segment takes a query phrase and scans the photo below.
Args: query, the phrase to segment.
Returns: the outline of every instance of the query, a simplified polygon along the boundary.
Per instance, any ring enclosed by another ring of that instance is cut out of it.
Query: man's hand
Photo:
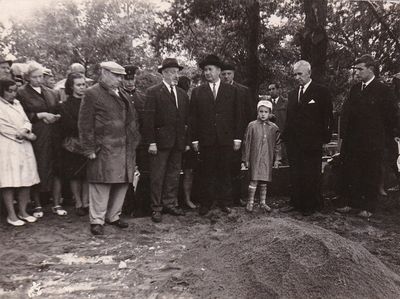
[[[89,160],[93,160],[96,159],[96,154],[94,153],[92,153],[87,156],[87,157]]]
[[[190,150],[190,146],[188,144],[186,147],[185,145],[185,150],[184,151],[186,152]]]
[[[274,168],[280,168],[278,167],[282,164],[281,163],[280,161],[275,161],[273,167]]]
[[[197,141],[196,143],[192,143],[193,149],[195,152],[199,152],[199,144]]]
[[[42,120],[47,124],[51,124],[55,122],[61,118],[61,115],[57,114],[54,114],[46,112],[39,112],[41,113],[37,113],[37,118],[41,119]]]
[[[148,150],[149,153],[153,155],[156,155],[157,153],[157,148],[156,144],[150,144]]]
[[[234,140],[233,150],[236,151],[238,151],[239,150],[241,146],[241,142],[239,141]]]

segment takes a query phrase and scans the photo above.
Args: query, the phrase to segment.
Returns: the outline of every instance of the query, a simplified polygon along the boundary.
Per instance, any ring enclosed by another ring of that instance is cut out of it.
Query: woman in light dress
[[[32,126],[19,101],[15,99],[17,88],[16,82],[9,79],[0,79],[0,189],[8,214],[7,221],[10,225],[17,226],[23,226],[26,222],[33,223],[38,219],[29,215],[26,211],[27,204],[30,200],[30,187],[40,182],[36,161],[31,143],[36,137],[31,131]],[[14,211],[14,198],[18,198],[18,214]]]

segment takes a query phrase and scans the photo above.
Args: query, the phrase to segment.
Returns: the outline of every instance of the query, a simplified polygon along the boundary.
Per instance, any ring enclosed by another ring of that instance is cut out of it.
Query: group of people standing
[[[99,80],[88,89],[84,66],[73,64],[67,78],[54,90],[43,85],[45,68],[36,63],[30,64],[25,76],[26,83],[17,90],[17,83],[9,78],[0,79],[0,188],[8,213],[7,222],[16,227],[44,216],[40,196],[44,192],[50,192],[53,200],[52,212],[60,216],[68,214],[61,204],[61,176],[68,179],[78,215],[89,215],[91,231],[94,235],[104,234],[104,222],[125,229],[129,224],[119,218],[127,191],[144,159],[149,160],[151,220],[160,223],[164,212],[178,217],[186,213],[177,205],[181,171],[193,160],[199,160],[196,174],[199,179],[199,214],[204,216],[215,206],[225,213],[230,213],[232,199],[243,197],[235,181],[241,168],[248,169],[249,177],[246,211],[253,212],[256,190],[259,189],[260,207],[267,212],[271,210],[266,201],[268,183],[272,180],[272,169],[288,161],[290,167],[291,189],[291,204],[282,211],[297,210],[308,216],[322,207],[321,183],[322,151],[323,144],[330,142],[333,128],[332,99],[329,90],[311,80],[311,65],[302,59],[293,65],[293,74],[299,86],[290,93],[287,100],[280,96],[278,83],[269,84],[271,99],[254,102],[246,86],[234,82],[234,67],[214,55],[207,55],[199,64],[204,76],[204,83],[192,89],[190,99],[187,92],[190,85],[179,74],[183,68],[175,58],[166,58],[158,69],[163,81],[147,89],[144,97],[135,88],[135,75],[137,67],[130,65],[124,67],[112,61],[101,62]],[[341,192],[345,205],[338,211],[347,213],[353,208],[360,209],[360,217],[370,217],[374,211],[379,187],[379,176],[385,145],[397,135],[397,107],[389,89],[375,78],[374,73],[376,66],[372,56],[364,55],[354,63],[355,75],[361,81],[353,87],[343,109],[341,131]],[[196,207],[190,200],[190,190],[184,188],[186,204],[192,208]],[[34,203],[33,216],[27,214],[26,207],[32,196]],[[0,71],[7,69],[8,61],[0,60]],[[14,194],[20,205],[17,214],[14,209]],[[190,172],[184,175],[190,185],[193,178]]]

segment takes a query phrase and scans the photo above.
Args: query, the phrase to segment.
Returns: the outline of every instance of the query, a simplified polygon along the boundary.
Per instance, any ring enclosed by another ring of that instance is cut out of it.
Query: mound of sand
[[[181,278],[186,282],[189,287],[190,293],[203,298],[400,298],[400,277],[389,269],[362,246],[331,232],[316,226],[286,218],[266,218],[245,223],[230,235],[219,242],[210,243],[209,239],[199,242],[196,247],[189,251],[183,261],[190,265],[190,270],[186,271]]]

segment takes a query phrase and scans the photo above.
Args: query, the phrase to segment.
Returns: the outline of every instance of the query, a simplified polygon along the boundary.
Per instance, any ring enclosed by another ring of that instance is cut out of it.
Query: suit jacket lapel
[[[303,104],[308,103],[308,98],[309,100],[310,96],[312,93],[313,86],[313,82],[312,81],[306,90],[303,94],[301,102]]]
[[[205,92],[207,96],[208,99],[209,97],[209,101],[213,103],[214,105],[216,101],[215,102],[214,97],[212,91],[212,90],[208,82],[205,85]]]
[[[174,97],[174,95],[173,97],[170,91],[164,83],[160,83],[162,84],[161,90],[164,94],[170,101],[175,107],[176,108],[177,108],[176,105],[176,101]],[[179,102],[178,103],[179,105]]]
[[[218,90],[216,99],[215,100],[216,103],[222,100],[222,96],[224,92],[224,87],[225,87],[223,83],[221,82]]]

